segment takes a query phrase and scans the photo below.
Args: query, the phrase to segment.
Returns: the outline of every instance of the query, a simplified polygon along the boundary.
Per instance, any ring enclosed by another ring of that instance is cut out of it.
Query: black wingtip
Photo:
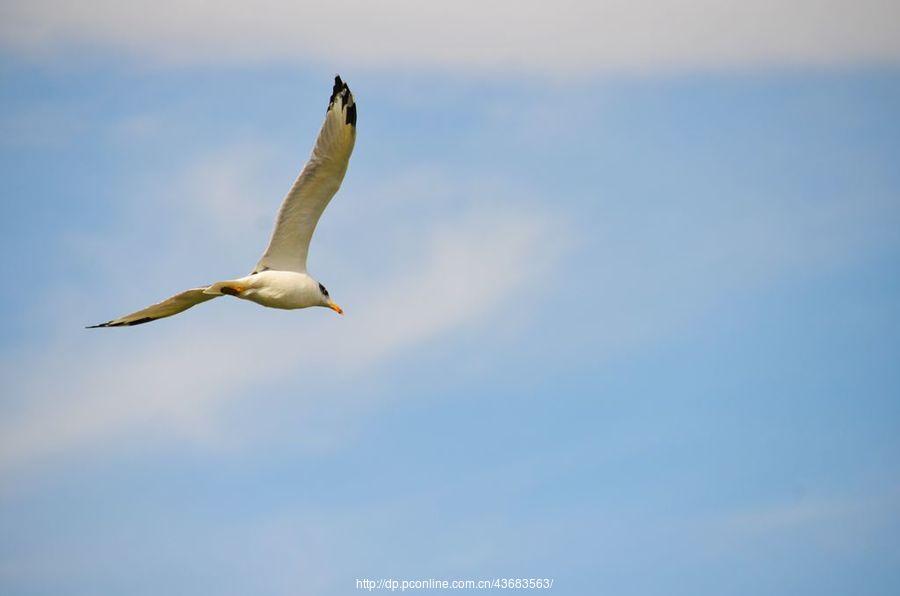
[[[84,327],[87,329],[128,326],[134,326],[144,324],[158,319],[158,317],[144,317],[144,318],[133,320],[135,321],[115,323],[111,321],[105,323]]]
[[[139,319],[123,324],[129,326],[134,326],[144,324],[152,321],[157,320],[158,317],[146,317]]]
[[[335,78],[332,93],[330,97],[328,107],[330,108],[336,99],[344,90],[348,89],[346,83],[344,83],[339,75],[336,75]]]
[[[357,115],[355,103],[348,85],[343,81],[339,75],[336,74],[333,88],[326,111],[330,109],[338,97],[341,97],[343,105],[346,105],[346,112],[345,123],[355,127],[357,119]]]

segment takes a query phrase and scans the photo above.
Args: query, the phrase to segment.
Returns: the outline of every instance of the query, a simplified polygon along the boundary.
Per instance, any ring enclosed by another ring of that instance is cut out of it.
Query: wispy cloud
[[[752,544],[763,546],[784,541],[794,536],[800,536],[820,548],[837,551],[852,550],[864,548],[874,535],[885,532],[898,515],[898,491],[896,487],[883,488],[871,494],[807,498],[798,498],[765,504],[754,503],[741,510],[736,510],[723,515],[711,516],[708,535],[711,545],[717,549],[742,548]]]
[[[7,110],[0,118],[0,145],[19,148],[56,148],[63,146],[73,138],[84,133],[86,129],[76,107],[59,105],[47,102],[31,105],[15,110]]]
[[[594,71],[659,70],[779,65],[826,65],[900,60],[900,10],[895,2],[876,0],[856,2],[801,0],[786,3],[770,2],[725,3],[708,0],[629,1],[548,3],[539,1],[486,3],[469,0],[433,3],[393,0],[382,2],[287,3],[271,0],[251,5],[239,2],[142,2],[123,4],[106,0],[76,5],[56,0],[40,0],[6,5],[0,35],[7,46],[39,54],[77,45],[111,47],[165,61],[214,63],[290,59],[346,67],[401,67],[491,71],[504,70],[563,75]]]
[[[404,266],[354,272],[358,282],[347,288],[331,288],[349,311],[343,320],[313,312],[289,313],[296,331],[287,331],[285,313],[274,312],[272,317],[260,317],[255,305],[210,303],[218,316],[190,311],[176,319],[90,338],[92,348],[68,332],[39,347],[40,354],[14,359],[15,379],[7,389],[22,407],[8,412],[0,426],[0,469],[125,437],[140,430],[203,441],[221,438],[217,425],[220,408],[251,391],[259,401],[260,380],[303,386],[302,399],[317,400],[323,387],[339,385],[337,379],[374,371],[381,364],[480,318],[553,264],[559,252],[549,233],[550,220],[495,207],[487,200],[483,206],[472,205],[418,229],[404,240]],[[181,234],[189,235],[207,226],[233,228],[247,215],[249,179],[260,171],[249,166],[228,177],[216,176],[211,159],[202,158],[183,175],[184,194],[193,196],[196,204],[184,207]],[[58,329],[76,329],[83,324],[70,309],[58,323]],[[180,257],[172,252],[189,243],[177,241],[157,256],[163,263]],[[127,269],[112,265],[108,276],[123,284]],[[229,238],[204,235],[204,242],[225,246]],[[77,295],[61,298],[64,302],[87,303],[91,296]],[[225,170],[242,159],[224,161]],[[372,226],[373,221],[357,221],[356,226]],[[163,296],[147,295],[149,303]],[[241,155],[240,147],[228,155]]]

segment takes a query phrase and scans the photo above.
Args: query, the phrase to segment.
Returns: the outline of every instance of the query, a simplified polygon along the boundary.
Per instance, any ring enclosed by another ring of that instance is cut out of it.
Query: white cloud
[[[83,315],[68,307],[56,326],[62,335],[39,347],[40,354],[9,359],[7,394],[16,396],[17,409],[7,406],[0,425],[0,471],[84,447],[115,444],[135,432],[219,443],[230,430],[221,426],[220,411],[240,396],[250,396],[264,408],[268,386],[284,381],[297,388],[298,399],[313,402],[328,394],[332,409],[341,410],[340,397],[330,392],[348,377],[375,374],[378,366],[444,334],[464,327],[498,307],[503,300],[552,264],[556,254],[548,237],[548,223],[535,216],[474,204],[422,228],[405,240],[405,258],[398,269],[354,270],[346,275],[358,280],[355,286],[331,288],[348,312],[342,320],[329,311],[293,313],[260,310],[253,304],[219,300],[158,324],[124,330],[80,331]],[[210,177],[210,161],[202,158],[181,178],[197,204],[184,206],[180,234],[194,234],[206,214],[225,223],[248,204],[240,195],[251,188],[252,167],[213,185],[194,184]],[[108,262],[107,286],[112,294],[118,285],[153,287],[158,273],[135,277],[132,269]],[[84,290],[52,293],[56,302],[91,304]],[[163,263],[174,261],[184,242],[176,239],[156,256]],[[231,239],[206,236],[203,241],[224,247]],[[355,226],[371,227],[372,219],[360,217]],[[141,299],[149,303],[164,296],[152,294]],[[345,248],[350,250],[355,240],[349,235]],[[240,155],[240,147],[226,154]]]
[[[192,220],[203,221],[208,233],[214,233],[224,237],[233,236],[235,230],[248,226],[267,229],[274,220],[274,215],[267,202],[260,201],[256,195],[258,181],[255,177],[261,169],[265,160],[273,157],[269,148],[263,145],[249,143],[230,146],[202,159],[191,168],[179,185],[183,192],[172,198],[184,202]],[[285,181],[286,186],[291,181]]]
[[[20,110],[9,110],[0,117],[0,145],[18,148],[59,148],[71,139],[85,133],[86,128],[77,107],[35,102]]]
[[[888,486],[867,494],[825,498],[800,498],[763,505],[751,505],[744,509],[710,517],[708,528],[709,545],[716,549],[743,548],[750,544],[757,544],[766,549],[774,543],[781,543],[793,536],[802,536],[805,541],[820,548],[832,550],[850,550],[864,548],[871,543],[872,536],[882,532],[886,526],[886,520],[895,518],[898,512],[897,501],[898,492],[896,487]]]
[[[867,62],[896,62],[900,56],[900,4],[891,0],[795,0],[788,2],[724,2],[712,0],[627,0],[546,2],[539,0],[485,2],[462,0],[447,2],[419,2],[411,0],[294,3],[272,0],[259,2],[145,1],[125,3],[101,0],[86,4],[47,0],[7,3],[0,28],[0,37],[6,45],[37,54],[80,45],[129,52],[163,61],[219,63],[289,59],[315,63],[332,68],[440,68],[489,71],[508,70],[562,75],[601,71],[659,70],[780,65],[828,65]]]

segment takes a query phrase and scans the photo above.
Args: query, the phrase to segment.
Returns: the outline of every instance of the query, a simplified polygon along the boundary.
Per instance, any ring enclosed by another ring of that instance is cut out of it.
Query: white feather
[[[309,245],[318,220],[343,180],[354,145],[356,132],[354,99],[348,88],[338,77],[326,116],[309,160],[283,201],[279,211],[269,244],[253,272],[271,269],[305,273]]]

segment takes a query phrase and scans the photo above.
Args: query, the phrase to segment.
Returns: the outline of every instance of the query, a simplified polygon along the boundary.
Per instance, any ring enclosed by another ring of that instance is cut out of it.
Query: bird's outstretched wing
[[[189,289],[144,309],[104,323],[87,327],[88,328],[130,326],[138,325],[177,314],[203,302],[219,297],[220,295],[204,294],[205,287]]]
[[[349,87],[337,75],[329,102],[324,122],[309,160],[285,198],[280,208],[269,244],[253,273],[268,269],[294,271],[305,273],[309,243],[321,215],[343,180],[354,145],[356,133],[356,104]]]

